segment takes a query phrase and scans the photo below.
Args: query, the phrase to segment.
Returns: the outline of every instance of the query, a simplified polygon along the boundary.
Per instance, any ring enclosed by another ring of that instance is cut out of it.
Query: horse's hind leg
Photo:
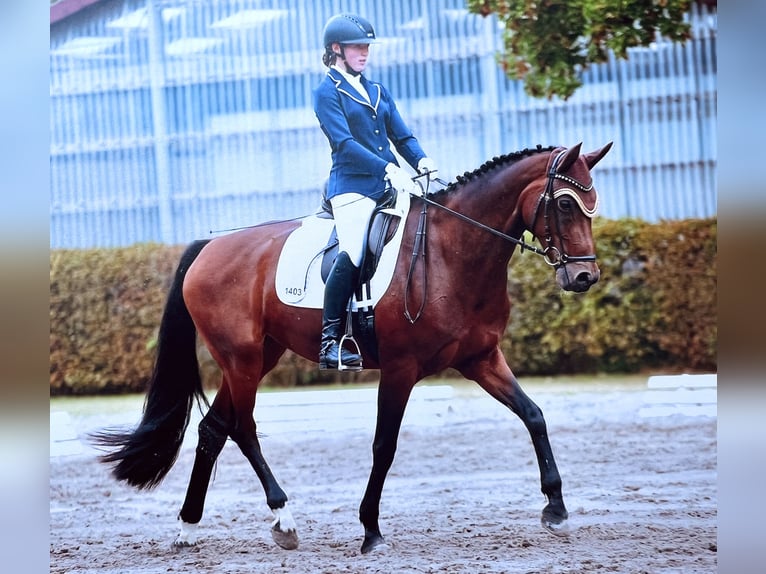
[[[542,411],[522,390],[499,349],[495,348],[487,359],[462,368],[461,372],[467,377],[474,380],[492,396],[517,414],[529,431],[539,466],[542,492],[547,497],[548,503],[543,510],[541,520],[543,526],[552,533],[558,535],[568,535],[568,514],[563,500],[561,479],[547,434],[547,427]]]
[[[290,550],[298,547],[298,540],[295,521],[287,505],[288,498],[276,480],[262,453],[257,436],[255,422],[251,414],[247,420],[242,416],[238,417],[236,430],[232,432],[232,437],[255,471],[265,491],[267,503],[275,517],[272,527],[272,536],[275,542],[283,548]]]
[[[254,377],[245,377],[249,384],[242,386],[236,383],[237,379],[224,376],[222,384],[209,411],[199,424],[199,438],[193,468],[184,503],[180,512],[181,531],[174,544],[178,546],[191,546],[197,543],[197,526],[202,517],[205,500],[213,467],[229,435],[236,442],[255,470],[265,490],[268,504],[276,518],[272,526],[273,539],[283,548],[292,549],[297,547],[298,541],[294,520],[286,505],[287,497],[275,479],[262,454],[255,429],[255,422],[252,416],[257,385],[252,383]],[[274,367],[284,350],[270,349],[266,372]]]
[[[294,519],[287,505],[288,497],[276,480],[262,453],[256,430],[256,425],[253,415],[257,387],[261,377],[274,367],[284,350],[267,338],[264,349],[264,356],[260,365],[251,363],[248,368],[239,367],[241,373],[238,378],[232,378],[232,401],[235,419],[234,427],[230,434],[255,471],[265,491],[267,503],[275,517],[272,527],[272,537],[279,546],[286,549],[294,549],[298,547],[298,538]],[[248,359],[252,361],[259,358],[257,353],[248,353]],[[259,377],[246,376],[252,372],[261,373]]]
[[[199,438],[196,450],[194,463],[184,502],[179,515],[181,531],[173,544],[177,546],[191,546],[197,543],[197,526],[202,517],[205,500],[213,467],[228,437],[230,426],[231,404],[228,386],[225,379],[211,407],[200,423],[198,429]]]

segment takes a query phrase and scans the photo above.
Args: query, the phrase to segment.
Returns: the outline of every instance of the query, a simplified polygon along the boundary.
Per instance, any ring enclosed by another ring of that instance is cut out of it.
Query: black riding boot
[[[319,369],[333,369],[338,368],[338,356],[340,351],[342,364],[347,367],[358,367],[362,364],[360,355],[344,348],[339,350],[339,341],[343,334],[345,326],[344,321],[349,300],[355,288],[359,270],[352,262],[345,250],[338,255],[332,267],[326,282],[324,298],[322,331],[319,358]]]

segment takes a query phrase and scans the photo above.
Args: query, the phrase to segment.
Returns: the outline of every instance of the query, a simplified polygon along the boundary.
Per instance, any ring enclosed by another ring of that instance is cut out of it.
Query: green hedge
[[[513,304],[510,319],[502,346],[510,365],[517,373],[550,374],[598,372],[679,371],[713,371],[717,370],[716,263],[717,223],[715,219],[678,221],[650,224],[637,220],[598,220],[594,225],[601,279],[585,294],[562,292],[553,281],[551,269],[540,258],[528,253],[512,257],[509,275],[509,291]]]
[[[715,219],[675,221],[652,224],[636,220],[598,220],[593,224],[602,279],[585,294],[566,293],[557,288],[552,271],[536,254],[516,252],[509,269],[509,291],[513,304],[502,348],[516,374],[536,375],[597,372],[680,371],[716,371],[716,256],[717,224]],[[51,395],[143,392],[152,368],[159,319],[177,262],[184,247],[143,244],[127,248],[95,250],[55,250],[50,255],[50,387]],[[350,375],[319,371],[314,364],[288,352],[264,384],[286,386],[345,381],[377,380],[374,370]],[[218,383],[218,369],[204,348],[199,348],[204,384],[213,389]]]
[[[50,380],[51,394],[72,394],[135,391],[143,390],[152,368],[153,351],[159,318],[174,271],[183,249],[152,244],[144,244],[128,248],[101,250],[64,250],[52,252],[50,258]]]

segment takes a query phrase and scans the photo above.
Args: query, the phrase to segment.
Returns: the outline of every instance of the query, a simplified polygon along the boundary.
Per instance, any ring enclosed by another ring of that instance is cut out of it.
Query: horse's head
[[[598,207],[598,196],[593,184],[590,171],[604,156],[612,146],[612,142],[595,151],[580,156],[581,143],[569,149],[559,148],[552,151],[545,174],[545,184],[541,193],[538,186],[533,193],[528,193],[523,210],[526,227],[541,241],[546,262],[556,269],[556,281],[563,290],[585,293],[599,279],[600,271],[596,263],[595,248],[591,224]]]

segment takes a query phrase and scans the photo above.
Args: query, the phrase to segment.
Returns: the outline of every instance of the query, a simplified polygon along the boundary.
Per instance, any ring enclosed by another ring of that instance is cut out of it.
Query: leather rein
[[[545,247],[539,248],[526,242],[521,238],[517,238],[502,232],[428,198],[426,193],[422,195],[412,194],[416,197],[474,226],[521,247],[521,251],[530,251],[542,256],[547,264],[556,268],[571,262],[589,262],[596,261],[595,254],[579,256],[572,256],[562,252],[551,244],[552,238],[550,223],[550,206],[554,198],[554,180],[559,179],[576,187],[585,193],[592,190],[593,184],[585,186],[572,178],[556,172],[558,165],[566,149],[557,155],[553,160],[547,174],[547,180],[545,189],[539,196],[535,210],[535,216],[532,223],[533,229],[540,210],[540,204],[544,205],[543,215],[545,224]],[[434,180],[443,185],[448,185],[442,180],[435,178]],[[429,174],[423,174],[415,177],[416,180]],[[587,216],[592,217],[591,213],[586,213]]]
[[[490,233],[502,239],[520,246],[522,252],[526,250],[542,256],[546,264],[556,269],[571,262],[592,262],[597,260],[595,254],[572,256],[562,252],[552,244],[552,234],[550,224],[551,204],[555,197],[553,186],[557,178],[585,192],[591,191],[593,184],[585,186],[572,178],[556,172],[558,165],[566,150],[562,150],[553,160],[547,173],[547,180],[545,188],[538,198],[531,227],[534,228],[542,203],[544,221],[545,247],[539,248],[524,241],[523,234],[521,238],[514,237],[480,222],[435,201],[427,197],[427,189],[431,179],[428,173],[418,175],[413,178],[423,187],[419,179],[426,176],[426,186],[423,195],[411,194],[424,202],[420,215],[405,290],[405,316],[411,324],[421,316],[425,306],[425,297],[427,276],[423,265],[423,297],[419,308],[414,317],[410,313],[408,303],[409,288],[417,260],[419,256],[425,257],[426,216],[428,205],[432,205],[472,225]],[[432,179],[442,185],[449,185],[441,179]],[[592,217],[593,213],[585,212],[586,216]],[[582,205],[578,200],[578,205],[584,209]],[[558,212],[554,211],[558,217]]]

